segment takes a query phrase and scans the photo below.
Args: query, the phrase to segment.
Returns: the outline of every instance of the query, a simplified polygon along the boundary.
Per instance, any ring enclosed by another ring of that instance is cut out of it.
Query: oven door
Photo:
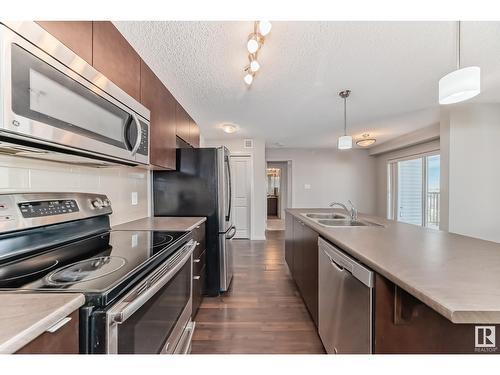
[[[192,240],[173,257],[160,267],[111,308],[106,314],[107,338],[107,353],[113,354],[165,354],[189,352],[191,338],[194,327],[190,320],[192,309],[192,252],[197,244]]]
[[[147,164],[149,160],[149,121],[144,118],[82,77],[50,55],[4,27],[0,26],[1,37],[2,75],[2,97],[3,121],[0,121],[0,129],[4,136],[14,139],[26,140],[43,148],[55,147],[87,154],[127,161],[131,164]],[[60,48],[52,48],[56,56]]]

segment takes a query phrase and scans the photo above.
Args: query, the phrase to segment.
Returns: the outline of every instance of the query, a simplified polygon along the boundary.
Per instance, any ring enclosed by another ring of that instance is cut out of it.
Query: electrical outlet
[[[311,189],[311,185],[309,184],[305,184],[304,187],[305,190],[310,190]]]
[[[138,193],[136,192],[132,192],[131,195],[131,204],[133,205],[137,205],[138,203]]]

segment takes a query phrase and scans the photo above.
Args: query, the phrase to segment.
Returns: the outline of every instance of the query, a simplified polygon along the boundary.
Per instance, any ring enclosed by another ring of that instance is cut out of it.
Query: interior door
[[[235,238],[244,238],[249,239],[251,226],[250,223],[251,197],[251,156],[244,156],[232,155],[231,158],[232,183],[233,205],[233,221],[236,228],[236,233]]]

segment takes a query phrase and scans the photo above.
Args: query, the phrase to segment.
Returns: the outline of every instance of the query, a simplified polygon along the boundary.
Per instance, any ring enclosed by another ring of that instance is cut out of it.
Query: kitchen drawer
[[[206,271],[206,267],[203,267],[198,275],[194,274],[193,279],[193,293],[192,300],[193,298],[192,309],[192,319],[194,320],[197,312],[202,301],[205,287]]]
[[[193,239],[194,240],[198,243],[195,249],[193,254],[194,258],[198,258],[206,248],[205,233],[205,223],[202,223],[194,229],[193,229],[192,233]]]
[[[206,261],[206,251],[203,251],[201,255],[196,257],[194,255],[193,258],[193,274],[194,276],[199,275],[201,274],[201,270],[205,267]]]
[[[77,310],[67,317],[71,319],[68,322],[52,332],[47,331],[42,334],[16,352],[16,354],[79,354],[79,311]]]

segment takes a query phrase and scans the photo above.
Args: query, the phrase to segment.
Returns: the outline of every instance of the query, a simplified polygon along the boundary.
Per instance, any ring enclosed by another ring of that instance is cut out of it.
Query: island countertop
[[[169,231],[191,231],[201,224],[206,221],[206,217],[148,217],[136,220],[114,226],[112,230],[146,230]]]
[[[286,209],[289,213],[315,231],[321,236],[405,290],[454,323],[486,324],[500,324],[500,244],[465,236],[393,221],[367,215],[359,215],[360,219],[383,225],[381,226],[349,227],[327,227],[319,224],[303,215],[304,213],[325,212],[342,212],[330,209]]]
[[[50,327],[76,310],[85,303],[85,298],[83,294],[63,293],[30,293],[0,292],[0,353],[6,354],[15,352],[20,349],[46,331]]]

